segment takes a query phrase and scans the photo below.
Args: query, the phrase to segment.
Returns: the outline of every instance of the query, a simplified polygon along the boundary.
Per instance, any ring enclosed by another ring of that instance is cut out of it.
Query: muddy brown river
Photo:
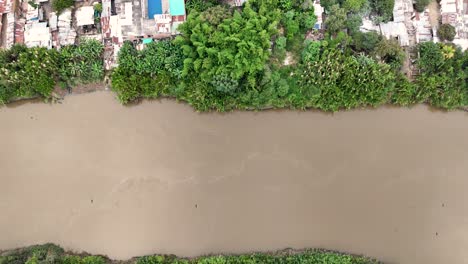
[[[103,254],[118,259],[153,253],[171,253],[186,257],[214,253],[235,253],[293,248],[324,248],[370,256],[391,263],[468,263],[468,113],[432,111],[425,106],[418,106],[411,109],[382,107],[376,110],[360,110],[328,114],[312,111],[305,112],[287,111],[216,113],[198,114],[186,105],[169,100],[146,102],[130,107],[122,107],[108,91],[90,94],[70,96],[61,104],[26,103],[19,106],[0,108],[0,248],[4,249],[48,242],[58,243],[67,249]]]

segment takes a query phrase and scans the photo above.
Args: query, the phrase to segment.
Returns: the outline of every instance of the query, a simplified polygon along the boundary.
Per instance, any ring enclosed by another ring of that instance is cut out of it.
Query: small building
[[[154,19],[156,23],[156,29],[157,33],[166,34],[177,34],[177,27],[186,20],[185,4],[183,0],[148,0],[148,15],[150,19]]]
[[[389,39],[393,38],[397,39],[400,45],[404,47],[409,46],[409,37],[407,29],[404,23],[400,22],[387,22],[389,23],[384,23],[380,24],[380,31],[382,35]]]
[[[35,22],[33,23],[28,23],[25,25],[24,38],[24,42],[27,47],[41,47],[52,48],[52,36],[51,36],[49,27],[47,26],[47,22]]]
[[[94,7],[92,6],[82,6],[77,9],[75,13],[76,21],[76,25],[79,27],[81,27],[95,24],[94,19]]]
[[[317,19],[317,20],[314,26],[314,29],[318,29],[316,30],[322,29],[324,8],[321,6],[320,1],[321,0],[315,0],[313,5],[314,9],[314,13]]]

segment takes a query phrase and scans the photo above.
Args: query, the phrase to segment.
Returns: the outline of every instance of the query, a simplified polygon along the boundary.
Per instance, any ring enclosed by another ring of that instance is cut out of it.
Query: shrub
[[[374,51],[378,58],[382,60],[393,68],[396,69],[400,69],[405,59],[406,55],[404,51],[400,45],[399,45],[398,41],[394,39],[390,39],[382,38],[380,42],[376,46]]]
[[[432,1],[430,0],[416,0],[415,5],[415,7],[416,11],[421,12],[423,12],[428,4]]]
[[[384,64],[379,64],[369,57],[361,56],[357,57],[345,55],[342,51],[332,48],[323,51],[318,61],[312,62],[306,61],[302,70],[299,81],[301,88],[319,91],[318,95],[313,98],[313,106],[326,111],[336,111],[343,108],[346,109],[363,106],[377,106],[387,102],[389,93],[392,91],[395,77],[389,66]]]
[[[441,24],[439,27],[438,31],[437,29],[437,35],[441,41],[453,41],[455,37],[456,33],[456,31],[454,27],[452,25],[448,24]]]
[[[62,47],[60,51],[59,68],[59,80],[69,86],[72,86],[81,83],[97,82],[103,80],[104,68],[102,55],[104,50],[104,47],[102,43],[96,40],[82,40],[79,46],[73,45]]]
[[[217,26],[210,23],[204,19],[205,13],[193,13],[189,15],[186,22],[179,27],[181,35],[176,38],[176,43],[181,46],[185,56],[183,76],[188,76],[189,72],[201,81],[211,84],[215,75],[226,74],[233,80],[238,81],[240,86],[253,88],[258,85],[258,76],[262,71],[266,62],[270,56],[270,41],[273,35],[277,33],[277,28],[279,20],[279,11],[271,10],[265,2],[248,1],[242,12],[235,11],[231,17],[225,19]],[[258,10],[256,4],[261,5]]]
[[[378,16],[377,20],[379,20],[376,22],[387,22],[391,20],[393,15],[393,10],[395,2],[395,0],[371,0],[370,2],[373,13]]]
[[[338,5],[334,5],[332,6],[331,6],[326,18],[325,23],[326,28],[328,33],[335,35],[340,31],[345,28],[346,19],[347,19],[346,13],[345,9],[342,8]]]
[[[364,52],[368,54],[372,53],[375,49],[378,43],[382,41],[382,36],[378,33],[374,31],[366,32],[361,32],[359,31],[352,35],[353,41],[352,45],[355,50],[360,52]]]
[[[52,6],[53,10],[57,12],[59,14],[64,10],[68,8],[70,8],[74,6],[74,0],[53,0],[52,2]]]

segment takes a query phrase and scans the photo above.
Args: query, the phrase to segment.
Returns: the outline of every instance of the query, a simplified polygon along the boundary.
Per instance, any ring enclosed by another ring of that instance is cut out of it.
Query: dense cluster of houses
[[[441,0],[440,5],[440,10],[442,23],[450,24],[455,27],[457,34],[453,42],[459,45],[464,49],[468,49],[468,0]]]
[[[53,12],[50,0],[0,0],[0,48],[7,48],[16,43],[20,43],[30,47],[60,48],[61,46],[75,44],[84,38],[92,38],[103,42],[105,46],[105,65],[108,70],[115,65],[117,52],[125,40],[133,41],[139,48],[157,39],[169,37],[177,33],[177,26],[186,20],[185,0],[76,0],[74,8],[64,10],[59,14]],[[95,8],[99,4],[103,8]]]
[[[125,40],[133,41],[139,49],[156,39],[166,38],[178,33],[177,28],[186,18],[185,0],[76,0],[74,9],[67,9],[59,14],[52,11],[50,0],[0,0],[0,47],[6,48],[11,46],[15,43],[23,43],[29,47],[36,47],[59,48],[63,46],[77,43],[81,38],[92,38],[103,42],[105,46],[105,66],[108,70],[115,65],[117,53]],[[410,47],[420,42],[429,41],[438,41],[436,34],[439,22],[451,24],[456,28],[457,34],[454,41],[465,49],[468,48],[468,0],[440,0],[440,8],[428,8],[423,12],[418,12],[413,8],[414,0],[395,0],[392,22],[376,24],[369,18],[365,18],[361,27],[362,31],[376,31],[389,38],[397,38],[402,47]],[[315,13],[317,21],[314,27],[317,31],[322,28],[324,9],[320,4],[320,0],[314,0]],[[247,0],[229,0],[232,6],[240,6]],[[99,4],[103,8],[94,8]]]
[[[459,45],[464,49],[468,49],[468,0],[440,0],[440,8],[427,8],[422,12],[418,12],[413,8],[414,4],[414,0],[395,0],[395,4],[393,12],[393,20],[389,22],[377,25],[368,18],[363,20],[362,31],[369,31],[374,30],[389,38],[396,38],[402,47],[410,47],[418,43],[428,41],[438,42],[437,31],[439,23],[450,24],[455,27],[457,33],[453,42]]]
[[[369,18],[363,20],[363,24],[360,29],[363,31],[369,31],[373,30],[379,32],[387,38],[397,38],[401,46],[405,47],[412,46],[420,42],[430,41],[434,40],[436,29],[436,25],[431,24],[429,9],[427,9],[423,12],[417,12],[413,7],[413,0],[395,0],[395,4],[393,12],[393,20],[386,23],[381,23],[378,25],[374,24]]]

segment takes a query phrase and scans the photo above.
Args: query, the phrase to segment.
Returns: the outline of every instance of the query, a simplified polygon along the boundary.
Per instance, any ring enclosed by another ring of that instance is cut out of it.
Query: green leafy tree
[[[394,0],[371,0],[370,2],[373,13],[378,16],[377,21],[378,22],[387,22],[391,20],[393,15],[393,11],[395,2]]]
[[[345,9],[341,8],[338,4],[331,6],[326,18],[325,23],[327,31],[332,34],[335,35],[340,31],[345,28],[346,20],[347,18]]]
[[[74,6],[74,0],[53,0],[52,2],[52,6],[53,10],[57,12],[59,14],[64,10],[68,8],[70,8]]]
[[[351,12],[357,12],[361,10],[365,5],[367,2],[367,0],[345,0],[343,4],[343,7],[346,11]]]
[[[353,56],[348,56],[341,50],[330,47],[324,49],[320,56],[319,60],[313,61],[305,61],[301,73],[299,81],[299,86],[312,91],[317,91],[312,98],[312,106],[328,111],[336,111],[342,108],[348,109],[360,106],[377,106],[386,102],[389,94],[392,90],[394,85],[394,74],[388,65],[378,63],[369,57],[361,56],[357,57]]]
[[[361,32],[359,31],[354,33],[352,37],[353,39],[353,48],[357,51],[361,52],[365,52],[368,54],[372,53],[377,45],[382,39],[382,36],[378,33],[374,31],[366,32]]]
[[[437,31],[437,35],[441,41],[453,41],[455,37],[456,33],[456,30],[452,25],[448,24],[441,24],[438,29]]]
[[[357,32],[360,32],[359,29],[362,24],[362,16],[358,14],[350,14],[349,16],[348,14],[348,19],[346,21],[346,28],[348,29],[348,33],[351,35]]]
[[[204,20],[204,13],[193,13],[189,15],[186,22],[179,27],[182,36],[177,36],[176,43],[181,46],[185,56],[183,75],[188,76],[192,71],[201,81],[212,85],[214,76],[223,75],[228,75],[234,80],[238,81],[240,86],[255,88],[258,84],[258,77],[264,69],[264,65],[270,56],[270,41],[272,36],[277,33],[277,28],[280,16],[278,10],[267,9],[268,5],[262,2],[248,1],[241,12],[235,11],[232,16],[223,20],[220,24],[216,26]]]
[[[208,9],[209,8],[219,5],[219,2],[216,0],[187,0],[185,5],[188,12],[189,13],[193,12],[191,11],[202,12]]]
[[[416,11],[421,12],[423,12],[427,6],[432,0],[416,0],[415,5],[415,7]]]
[[[398,41],[394,39],[390,39],[382,38],[375,48],[375,52],[376,56],[395,69],[400,69],[404,61],[406,56],[404,51],[400,45],[399,45]]]

